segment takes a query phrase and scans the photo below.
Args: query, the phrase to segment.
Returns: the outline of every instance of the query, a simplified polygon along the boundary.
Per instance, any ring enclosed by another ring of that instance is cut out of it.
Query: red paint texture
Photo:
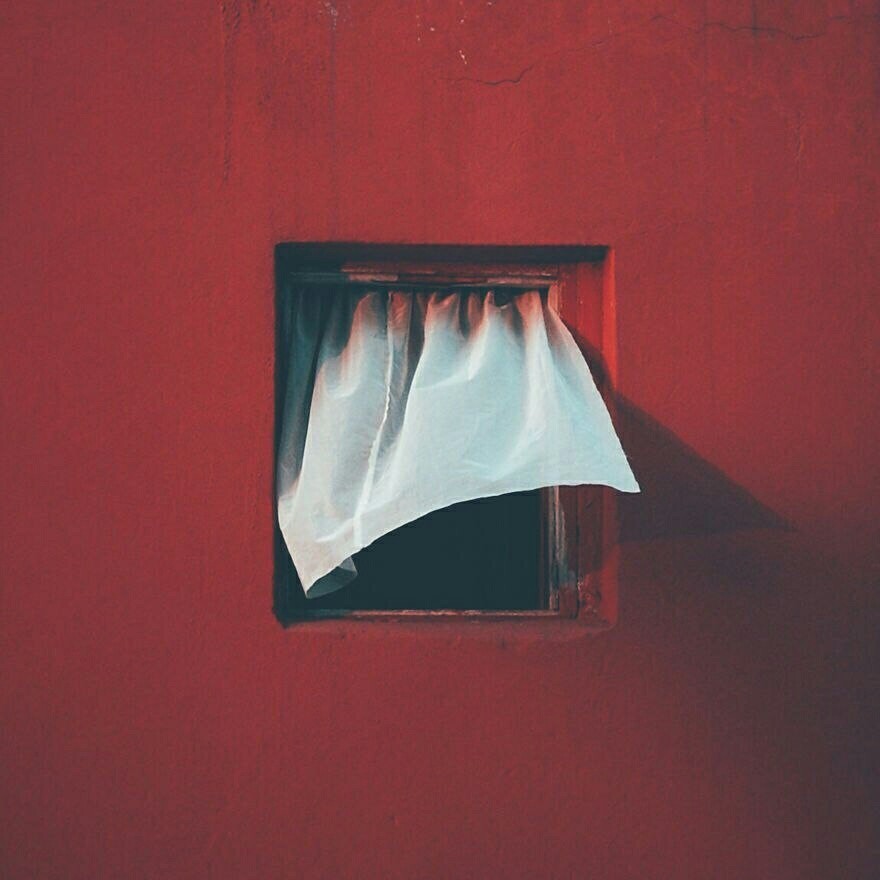
[[[9,878],[375,877],[858,878],[873,872],[877,596],[871,565],[877,545],[878,24],[875,3],[672,3],[660,15],[649,3],[228,2],[221,4],[9,3],[3,14],[3,206],[2,705],[2,876]],[[615,255],[619,390],[650,430],[634,465],[668,493],[666,516],[645,493],[653,528],[623,525],[619,626],[598,638],[570,625],[411,625],[331,623],[281,629],[272,615],[273,245],[300,240],[612,245]],[[687,527],[748,493],[788,523],[787,530],[746,515],[703,530]]]

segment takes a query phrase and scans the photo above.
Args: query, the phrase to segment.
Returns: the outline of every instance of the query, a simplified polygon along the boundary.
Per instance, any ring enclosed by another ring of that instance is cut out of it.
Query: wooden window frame
[[[483,247],[477,246],[422,246],[289,243],[276,247],[276,310],[290,277],[304,284],[396,284],[409,287],[510,287],[548,290],[548,298],[585,351],[601,390],[616,378],[616,328],[614,324],[613,253],[609,248],[592,246]],[[364,621],[513,620],[572,620],[598,630],[613,627],[617,617],[617,517],[614,491],[602,486],[562,486],[542,490],[542,593],[548,607],[525,610],[371,610],[309,609],[306,598],[293,595],[298,586],[273,508],[275,543],[275,614],[282,623],[335,619]],[[280,422],[280,376],[276,358],[276,457]],[[610,395],[602,394],[611,410]]]

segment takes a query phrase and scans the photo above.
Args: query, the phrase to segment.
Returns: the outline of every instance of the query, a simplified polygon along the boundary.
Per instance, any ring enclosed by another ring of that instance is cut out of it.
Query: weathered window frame
[[[400,284],[411,287],[498,286],[547,289],[549,299],[582,346],[602,391],[606,382],[615,380],[616,356],[614,316],[613,255],[609,248],[592,246],[480,247],[288,243],[276,247],[276,309],[290,276],[302,283]],[[605,629],[616,623],[617,605],[616,505],[613,491],[597,485],[543,489],[542,593],[548,607],[529,610],[350,610],[309,608],[307,598],[296,595],[298,584],[275,517],[275,560],[274,611],[284,625],[299,621],[329,619],[418,621],[423,620],[575,620],[592,628]],[[276,456],[280,415],[282,378],[276,365]]]

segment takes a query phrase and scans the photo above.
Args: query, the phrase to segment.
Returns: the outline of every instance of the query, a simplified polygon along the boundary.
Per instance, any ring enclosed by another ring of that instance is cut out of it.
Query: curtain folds
[[[307,596],[314,598],[342,587],[357,575],[351,556],[388,532],[437,509],[477,498],[555,485],[602,484],[633,493],[639,489],[578,346],[540,291],[516,293],[488,290],[405,291],[396,289],[312,286],[292,291],[284,299],[281,316],[283,404],[277,479],[279,525]]]

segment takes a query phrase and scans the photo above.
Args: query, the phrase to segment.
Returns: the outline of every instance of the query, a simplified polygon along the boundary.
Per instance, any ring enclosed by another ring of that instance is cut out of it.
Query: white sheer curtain
[[[598,391],[575,341],[540,291],[440,290],[427,292],[344,286],[306,287],[290,292],[283,303],[282,334],[286,381],[277,476],[279,525],[307,596],[316,597],[340,588],[357,575],[351,556],[385,534],[436,509],[477,498],[555,485],[602,484],[632,493],[639,490]]]

